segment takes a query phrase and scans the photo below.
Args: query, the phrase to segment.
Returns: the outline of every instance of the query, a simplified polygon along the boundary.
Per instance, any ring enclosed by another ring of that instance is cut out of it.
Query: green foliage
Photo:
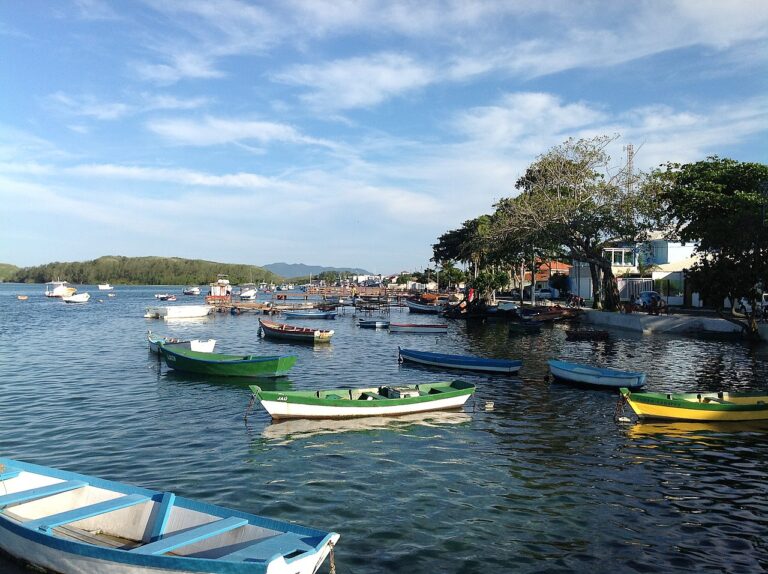
[[[234,264],[226,264],[201,260],[194,260],[178,258],[105,256],[91,261],[81,262],[56,262],[38,266],[19,269],[12,277],[13,281],[28,283],[43,283],[58,279],[64,280],[76,284],[95,284],[109,282],[113,284],[165,285],[200,285],[215,281],[217,274],[227,274],[233,284],[249,282],[281,282],[280,277],[257,266]]]
[[[695,252],[701,256],[700,262],[694,265],[688,275],[692,288],[700,292],[706,301],[717,304],[726,297],[734,301],[745,295],[750,300],[754,311],[755,301],[768,285],[768,195],[768,166],[756,163],[748,163],[712,156],[703,161],[683,165],[670,163],[653,174],[653,182],[657,195],[669,212],[668,223],[682,241],[696,242]],[[750,331],[757,331],[753,316],[750,322]]]
[[[11,281],[13,277],[19,268],[16,266],[10,264],[0,263],[0,282]]]
[[[549,279],[549,285],[553,288],[557,289],[561,294],[565,293],[569,290],[569,286],[570,282],[568,276],[562,273],[556,273]]]

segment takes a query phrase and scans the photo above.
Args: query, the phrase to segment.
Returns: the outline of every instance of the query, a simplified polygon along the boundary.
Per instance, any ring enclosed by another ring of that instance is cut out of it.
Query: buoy
[[[486,401],[485,404],[485,409],[486,411],[490,411],[494,410],[494,402],[492,401]]]

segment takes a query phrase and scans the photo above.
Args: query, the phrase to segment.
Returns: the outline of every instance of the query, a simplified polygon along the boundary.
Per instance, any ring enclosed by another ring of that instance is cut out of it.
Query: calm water
[[[536,336],[509,337],[504,324],[452,322],[448,334],[437,337],[358,329],[351,311],[323,324],[336,330],[332,345],[313,348],[259,339],[257,315],[219,315],[203,320],[172,323],[142,318],[145,307],[156,303],[152,294],[168,290],[179,293],[179,303],[202,302],[202,298],[181,297],[179,287],[117,287],[113,299],[90,286],[91,302],[81,307],[43,298],[43,286],[0,285],[0,454],[130,483],[342,533],[335,559],[338,573],[635,572],[756,572],[768,570],[768,425],[705,426],[691,423],[618,425],[612,420],[617,397],[610,393],[575,389],[546,382],[546,359],[553,357],[647,371],[650,390],[768,388],[768,350],[735,343],[636,335],[616,330],[609,342],[567,342],[559,324]],[[296,389],[430,381],[463,378],[478,384],[477,398],[460,413],[336,423],[302,421],[274,424],[257,405],[244,421],[250,394],[246,383],[175,374],[147,352],[146,329],[171,336],[217,338],[217,351],[262,354],[293,352],[300,357],[290,376],[276,384]],[[446,373],[397,364],[397,345],[427,350],[524,359],[520,378]],[[393,309],[394,322],[434,321]],[[0,558],[0,572],[22,571]],[[30,294],[29,301],[17,301],[16,294]]]

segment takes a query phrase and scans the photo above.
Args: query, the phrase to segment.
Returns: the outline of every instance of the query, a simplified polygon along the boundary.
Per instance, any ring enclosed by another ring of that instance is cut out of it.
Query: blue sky
[[[636,169],[648,169],[667,161],[696,161],[713,154],[745,161],[768,162],[768,1],[655,1],[401,2],[366,0],[245,2],[236,0],[3,0],[0,13],[0,261],[25,266],[54,261],[78,261],[105,255],[162,255],[261,265],[277,261],[365,268],[380,274],[426,267],[438,236],[493,208],[495,201],[515,194],[514,182],[537,156],[570,137],[620,134],[611,153],[617,167],[625,161],[623,146],[634,144]]]

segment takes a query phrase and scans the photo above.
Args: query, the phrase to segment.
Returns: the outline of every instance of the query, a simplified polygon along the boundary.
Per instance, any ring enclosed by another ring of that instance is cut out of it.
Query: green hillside
[[[18,267],[10,264],[0,263],[0,282],[10,281],[14,275],[19,269]]]
[[[105,256],[91,261],[79,262],[55,262],[33,267],[17,269],[10,277],[11,281],[31,283],[44,283],[58,278],[74,284],[95,284],[108,282],[112,284],[170,285],[199,285],[213,282],[218,274],[227,274],[233,284],[249,282],[279,282],[282,278],[260,267],[240,264],[228,264],[208,261],[178,258]]]

